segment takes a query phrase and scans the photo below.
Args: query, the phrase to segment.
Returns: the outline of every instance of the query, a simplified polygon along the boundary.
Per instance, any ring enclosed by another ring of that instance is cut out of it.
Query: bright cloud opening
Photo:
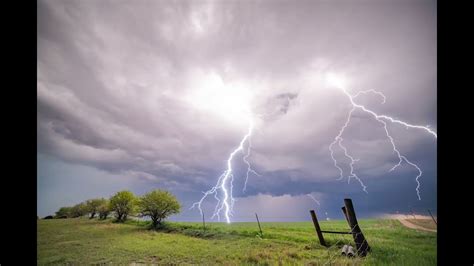
[[[326,76],[326,81],[328,84],[329,85],[338,88],[345,88],[347,84],[347,80],[346,77],[340,74],[332,73],[327,73]]]
[[[222,77],[215,73],[210,74],[199,78],[198,79],[191,91],[187,96],[187,101],[191,103],[195,108],[211,113],[224,119],[231,123],[248,123],[252,120],[251,107],[251,100],[252,96],[250,90],[242,84],[234,82],[227,83],[223,81]]]

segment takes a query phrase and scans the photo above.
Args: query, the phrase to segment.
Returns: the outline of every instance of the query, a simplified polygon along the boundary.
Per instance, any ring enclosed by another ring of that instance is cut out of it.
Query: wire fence
[[[424,213],[419,212],[415,213],[395,213],[387,215],[375,216],[360,216],[360,218],[365,219],[396,219],[397,216],[408,218],[412,218],[416,217],[421,218],[425,218],[427,219],[431,217],[428,212]],[[294,216],[282,215],[262,215],[258,212],[258,216],[263,223],[266,220],[291,220],[304,222],[305,221],[311,221],[311,218],[309,214],[307,215]],[[232,215],[230,216],[233,221],[240,221],[242,220],[255,221],[255,214],[249,215]],[[186,219],[200,221],[202,220],[202,216],[198,214],[196,215],[177,215],[171,218],[176,219]],[[319,214],[318,216],[323,219],[327,221],[331,220],[336,221],[345,220],[345,218],[342,214],[338,216],[331,216]],[[218,217],[216,216],[212,217],[212,215],[206,215],[205,217],[206,221],[217,221]],[[221,220],[224,220],[222,215],[220,216]],[[436,218],[436,213],[432,215]],[[393,214],[393,217],[389,216]]]
[[[329,244],[326,249],[327,253],[327,258],[322,261],[323,265],[332,265],[342,254],[341,246],[346,245],[350,246],[353,245],[355,240],[354,235],[354,228],[359,224],[356,224],[350,228],[349,234],[332,234]],[[258,218],[261,222],[268,222],[272,220],[280,220],[291,219],[311,223],[311,216],[309,214],[305,216],[277,215],[258,215],[257,219],[255,215],[242,215],[232,216],[233,221],[238,221],[251,222],[256,224],[259,223]],[[197,215],[180,215],[175,218],[181,219],[190,219],[195,220],[192,222],[201,222],[203,216]],[[216,216],[212,220],[210,216],[202,220],[203,224],[203,229],[207,230],[204,222],[209,223],[216,222],[217,218]],[[351,262],[355,264],[363,258],[359,256],[355,256]],[[147,220],[147,217],[134,216],[130,216],[131,219]],[[393,215],[404,215],[408,216],[415,215],[420,215],[420,213],[411,212],[413,213],[402,214],[398,213]],[[347,221],[345,217],[341,214],[341,217],[337,217],[336,221]],[[428,212],[435,221],[432,212],[436,213],[436,209],[434,210],[428,210]],[[316,237],[310,242],[316,242]],[[336,226],[337,227],[343,226],[344,223]],[[259,237],[263,237],[263,233],[260,233]],[[261,232],[263,230],[259,227]],[[256,226],[255,230],[257,230]],[[265,231],[264,227],[263,231]]]

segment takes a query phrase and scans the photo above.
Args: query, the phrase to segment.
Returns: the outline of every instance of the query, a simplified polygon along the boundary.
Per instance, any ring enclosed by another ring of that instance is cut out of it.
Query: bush
[[[109,203],[107,200],[103,200],[105,201],[98,207],[99,219],[103,220],[107,219],[108,216],[110,212],[110,208]]]
[[[86,201],[86,208],[88,213],[90,213],[90,219],[93,219],[98,212],[98,208],[102,205],[106,203],[106,200],[102,198],[100,199],[91,199]]]
[[[81,203],[77,204],[71,208],[71,217],[77,218],[75,217],[81,217],[87,214],[88,213],[86,204],[84,203]]]
[[[152,226],[155,228],[166,218],[171,215],[179,213],[181,207],[178,201],[174,195],[167,191],[159,190],[155,190],[144,195],[139,199],[138,204],[139,211],[142,216],[149,216],[152,221]]]
[[[44,219],[53,219],[53,216],[51,215],[49,215],[43,218]]]
[[[114,211],[118,222],[122,222],[126,220],[128,215],[133,214],[135,206],[136,200],[136,199],[133,193],[129,191],[120,191],[110,198],[109,207],[111,211]]]
[[[55,214],[55,218],[67,218],[72,216],[72,207],[61,207]]]

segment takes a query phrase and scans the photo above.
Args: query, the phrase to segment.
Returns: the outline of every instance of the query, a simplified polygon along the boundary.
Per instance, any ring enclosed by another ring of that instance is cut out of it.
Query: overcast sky
[[[328,147],[343,125],[351,108],[350,102],[341,90],[335,89],[323,79],[330,72],[346,77],[347,90],[352,94],[373,88],[386,95],[386,104],[374,94],[361,95],[357,101],[375,111],[413,124],[428,125],[436,131],[436,59],[436,2],[423,0],[331,1],[85,1],[39,0],[38,4],[37,49],[37,86],[38,214],[42,216],[54,213],[59,207],[74,204],[93,197],[108,197],[119,190],[128,189],[139,195],[158,188],[171,190],[183,204],[183,212],[173,219],[200,220],[199,211],[187,209],[213,186],[226,166],[226,159],[247,132],[250,118],[255,124],[251,139],[253,147],[249,161],[262,176],[250,176],[246,192],[242,192],[245,169],[240,152],[235,158],[235,221],[250,219],[258,211],[265,220],[309,220],[308,209],[315,208],[332,219],[342,219],[340,211],[344,197],[351,197],[360,216],[368,217],[383,213],[436,210],[436,139],[425,131],[392,125],[388,127],[400,152],[421,168],[421,202],[415,193],[417,170],[406,164],[389,173],[390,168],[398,161],[382,126],[366,114],[356,110],[343,137],[345,146],[357,160],[354,170],[367,186],[367,195],[356,181],[338,180],[339,172],[334,166]],[[215,202],[212,196],[204,205],[205,214],[211,214]],[[346,172],[347,162],[339,151],[337,155]],[[320,200],[317,206],[307,193]]]

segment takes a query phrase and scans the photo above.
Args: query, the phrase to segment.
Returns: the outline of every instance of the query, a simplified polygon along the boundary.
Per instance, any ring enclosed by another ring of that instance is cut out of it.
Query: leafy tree
[[[72,207],[61,207],[55,214],[55,218],[68,218],[72,216]]]
[[[174,195],[167,191],[159,190],[155,190],[144,195],[139,199],[138,203],[138,207],[139,211],[142,216],[149,216],[152,220],[152,226],[155,228],[161,224],[162,220],[171,215],[179,213],[181,208],[180,204]]]
[[[84,203],[80,203],[75,205],[71,208],[71,217],[80,217],[86,215],[88,213],[87,210],[87,205]]]
[[[110,208],[109,203],[107,200],[103,200],[105,201],[98,207],[99,219],[103,220],[107,219],[107,215],[108,216],[110,212]]]
[[[86,204],[87,212],[90,213],[90,219],[93,219],[98,212],[98,207],[104,204],[105,204],[106,200],[102,198],[100,199],[91,199],[86,201]]]
[[[111,211],[114,211],[117,219],[117,221],[122,222],[126,220],[128,215],[133,213],[135,206],[136,202],[136,198],[132,192],[128,191],[120,191],[110,198],[109,205]]]

